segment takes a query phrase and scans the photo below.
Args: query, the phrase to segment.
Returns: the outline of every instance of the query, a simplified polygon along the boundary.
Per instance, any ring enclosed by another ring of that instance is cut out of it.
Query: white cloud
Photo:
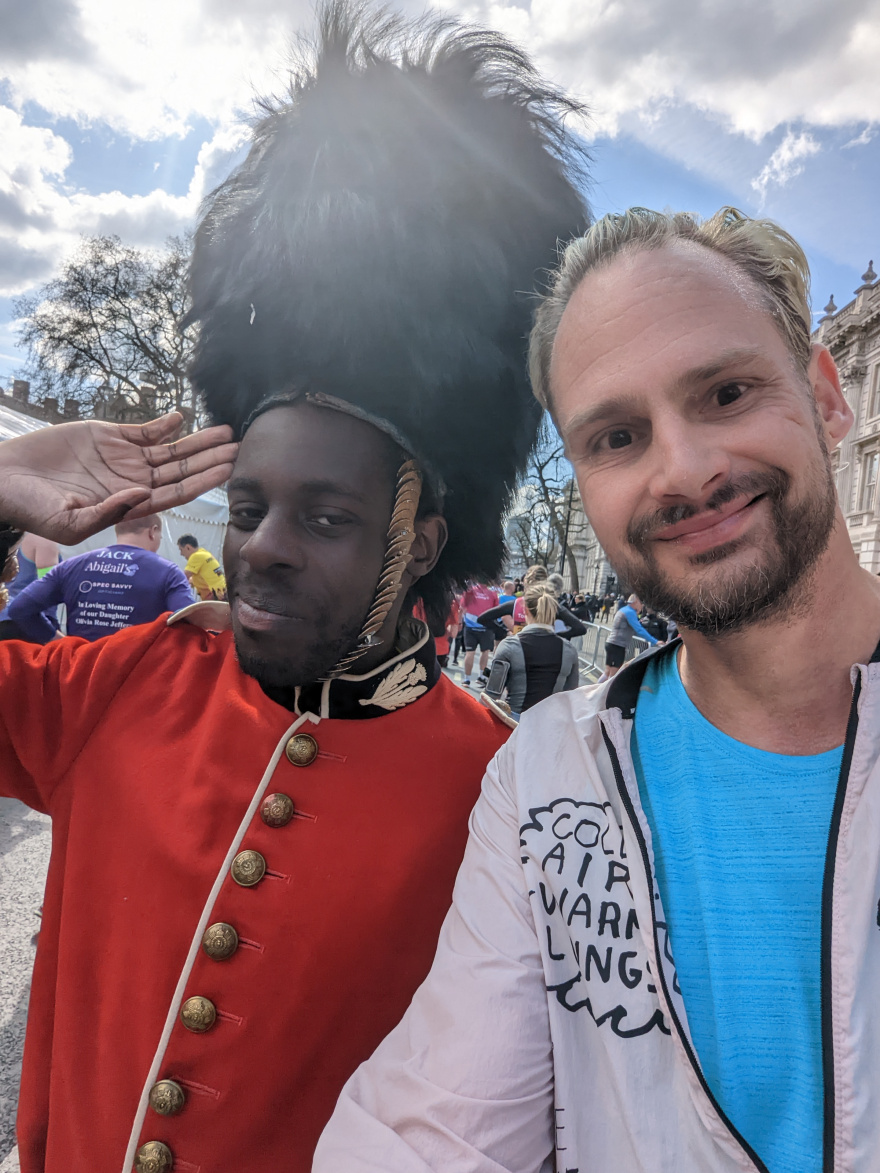
[[[228,174],[231,167],[249,140],[250,136],[248,128],[239,121],[229,125],[221,126],[210,141],[203,143],[199,153],[193,177],[190,184],[187,197],[194,209]]]
[[[684,103],[721,118],[730,129],[758,139],[785,124],[808,123],[825,127],[880,120],[880,0],[797,0],[740,0],[736,5],[700,0],[453,0],[444,6],[502,29],[524,45],[559,82],[589,100],[596,113],[596,133],[614,132],[622,116],[636,112],[649,119],[659,106]],[[120,4],[113,0],[39,0],[39,6],[56,5],[85,48],[59,60],[59,44],[49,21],[31,23],[6,71],[14,103],[37,102],[52,114],[106,125],[143,139],[182,133],[197,115],[216,124],[230,123],[233,110],[248,106],[253,92],[273,87],[283,66],[288,36],[312,24],[312,0],[253,0],[246,7],[228,0],[152,0],[151,4]],[[420,11],[420,0],[397,0],[395,6]]]
[[[20,353],[17,348],[17,333],[22,323],[15,318],[0,324],[0,363],[11,365],[17,365],[20,361]]]
[[[855,147],[867,145],[872,141],[877,132],[877,126],[870,124],[864,128],[860,134],[844,144],[842,149],[847,149]]]
[[[686,104],[721,118],[728,129],[759,139],[783,124],[803,122],[825,127],[880,120],[880,73],[875,66],[880,52],[880,0],[837,0],[832,9],[824,0],[740,0],[736,5],[698,0],[478,0],[460,6],[468,15],[502,29],[523,44],[558,81],[589,101],[595,112],[597,133],[615,133],[621,117],[636,112],[647,118],[666,103]]]
[[[0,51],[0,76],[4,76],[11,109],[0,109],[0,277],[0,287],[17,290],[43,278],[82,232],[118,232],[134,244],[154,244],[190,224],[200,199],[223,177],[246,136],[237,113],[250,108],[254,94],[282,88],[288,37],[312,24],[313,0],[157,0],[148,5],[104,0],[0,0],[17,11]],[[715,0],[448,0],[443,6],[503,30],[529,50],[546,74],[588,102],[594,113],[591,134],[614,134],[623,129],[684,164],[764,197],[789,182],[819,148],[823,127],[866,127],[848,146],[869,143],[880,120],[880,0],[780,0],[739,0],[735,6]],[[186,195],[172,195],[159,188],[145,195],[73,190],[67,178],[72,149],[60,134],[27,125],[28,102],[85,127],[99,124],[138,141],[185,135],[199,119],[213,127],[211,139],[203,145]],[[766,162],[766,136],[792,126]],[[393,6],[415,14],[423,10],[423,0],[391,0]],[[683,133],[700,123],[699,142]]]
[[[9,63],[5,71],[14,105],[36,102],[52,115],[88,124],[99,122],[137,139],[157,139],[185,132],[196,116],[217,123],[230,121],[238,108],[249,107],[253,91],[269,88],[284,57],[288,31],[310,18],[309,0],[298,0],[272,9],[225,11],[221,16],[196,0],[154,0],[147,4],[119,4],[114,0],[78,0],[78,25],[90,52],[61,61],[35,47],[25,59]]]
[[[240,141],[243,130],[223,130],[203,146],[188,193],[177,197],[159,188],[145,195],[127,195],[119,191],[92,193],[71,188],[64,181],[73,154],[67,141],[51,130],[27,126],[16,112],[0,105],[0,137],[4,148],[0,156],[0,295],[13,295],[48,277],[63,256],[73,248],[81,234],[117,234],[128,243],[140,246],[159,246],[168,236],[190,227],[207,183],[213,183]]]
[[[751,186],[758,193],[762,206],[766,198],[768,187],[772,184],[783,186],[804,171],[804,160],[819,153],[820,145],[809,133],[788,131],[780,144],[774,151],[761,171],[752,181]]]
[[[5,63],[27,60],[32,55],[59,59],[86,56],[90,52],[81,32],[79,16],[75,0],[30,0],[26,5],[16,0],[0,0],[0,25],[3,35],[0,45],[0,59]]]

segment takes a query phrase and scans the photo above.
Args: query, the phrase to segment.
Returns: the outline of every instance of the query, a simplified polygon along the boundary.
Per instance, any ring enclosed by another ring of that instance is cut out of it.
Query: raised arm
[[[229,427],[217,427],[175,440],[183,416],[172,413],[145,425],[118,425],[89,420],[53,426],[0,443],[0,565],[21,530],[72,546],[122,518],[143,516],[189,500],[229,478],[237,451]],[[0,643],[0,794],[14,796],[39,809],[48,809],[56,782],[100,712],[108,705],[151,641],[138,630],[130,639],[122,633],[113,641],[97,641],[93,646],[76,639],[56,641],[41,649],[13,640]]]
[[[487,610],[478,615],[478,622],[484,626],[488,626],[500,619],[513,615],[515,603],[514,601],[509,601]]]
[[[463,1170],[473,1173],[534,1173],[552,1168],[553,1136],[552,1055],[544,974],[521,865],[516,808],[495,761],[490,766],[471,823],[470,838],[432,970],[400,1024],[347,1083],[317,1149],[312,1173],[422,1173]]]
[[[560,605],[557,612],[557,617],[566,624],[566,631],[559,633],[564,639],[569,639],[586,634],[587,629],[585,624],[564,606]]]
[[[636,635],[645,640],[652,646],[657,644],[658,640],[646,630],[639,620],[637,614],[632,606],[628,605],[621,609],[625,618],[629,625]]]
[[[7,530],[25,530],[64,544],[73,545],[126,517],[136,518],[185,502],[222,483],[230,476],[237,451],[229,427],[215,427],[175,440],[184,417],[174,411],[145,425],[125,425],[91,421],[80,421],[49,427],[0,443],[0,525]]]

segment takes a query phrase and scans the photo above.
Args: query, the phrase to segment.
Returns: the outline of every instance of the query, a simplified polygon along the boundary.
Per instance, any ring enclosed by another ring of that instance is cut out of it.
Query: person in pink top
[[[474,660],[477,647],[480,651],[480,675],[477,681],[478,687],[484,687],[488,679],[487,675],[488,659],[495,642],[495,635],[492,629],[482,626],[478,621],[478,617],[482,612],[498,605],[498,594],[495,589],[480,583],[471,583],[461,598],[460,602],[464,635],[465,657],[464,668],[464,685],[470,687]]]

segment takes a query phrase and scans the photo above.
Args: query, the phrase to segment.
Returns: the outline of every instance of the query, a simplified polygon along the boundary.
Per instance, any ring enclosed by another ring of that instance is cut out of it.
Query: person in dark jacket
[[[545,579],[526,587],[524,595],[512,601],[506,602],[482,612],[477,618],[483,626],[490,626],[505,616],[512,616],[515,624],[521,628],[529,622],[525,609],[524,601],[533,586],[540,586],[548,590],[556,598],[555,592]],[[584,623],[565,607],[559,604],[557,599],[556,620],[562,621],[566,626],[556,632],[564,639],[569,640],[585,634],[587,629]]]
[[[572,614],[584,623],[591,622],[591,613],[588,601],[580,592],[574,595],[572,604],[570,608]]]

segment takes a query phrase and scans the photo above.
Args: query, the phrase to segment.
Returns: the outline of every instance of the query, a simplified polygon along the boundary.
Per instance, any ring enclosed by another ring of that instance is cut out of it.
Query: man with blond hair
[[[603,686],[558,694],[529,714],[489,768],[434,966],[403,1021],[347,1085],[318,1150],[315,1173],[422,1173],[426,1170],[711,1173],[877,1173],[880,1148],[880,658],[880,583],[858,565],[836,495],[829,456],[853,423],[830,352],[811,342],[807,260],[794,240],[778,226],[724,208],[709,220],[635,210],[605,218],[568,248],[532,334],[531,369],[536,396],[551,410],[575,470],[586,513],[621,582],[677,622],[683,638],[634,661]]]

